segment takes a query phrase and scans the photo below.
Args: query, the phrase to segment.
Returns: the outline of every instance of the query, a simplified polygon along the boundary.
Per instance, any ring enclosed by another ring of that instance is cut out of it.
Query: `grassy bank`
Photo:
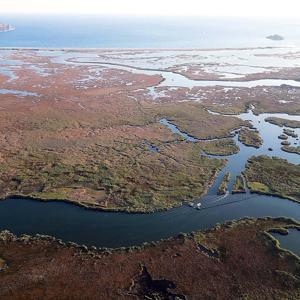
[[[286,160],[275,157],[261,156],[256,157],[251,157],[248,161],[246,166],[245,175],[249,189],[253,192],[259,193],[279,196],[285,198],[291,199],[296,201],[300,201],[300,165],[295,165],[290,163]]]

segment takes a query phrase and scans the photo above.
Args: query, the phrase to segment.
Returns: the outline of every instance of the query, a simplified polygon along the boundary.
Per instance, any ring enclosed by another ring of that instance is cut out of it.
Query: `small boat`
[[[196,209],[201,209],[201,203],[197,203],[196,205]]]

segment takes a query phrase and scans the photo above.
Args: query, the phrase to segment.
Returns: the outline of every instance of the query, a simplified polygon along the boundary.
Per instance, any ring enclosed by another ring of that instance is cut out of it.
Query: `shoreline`
[[[56,237],[51,235],[41,234],[15,234],[9,230],[6,229],[0,230],[0,240],[3,240],[3,234],[11,236],[18,241],[24,241],[25,238],[28,241],[48,241],[56,243],[62,246],[67,248],[72,247],[77,248],[80,250],[84,250],[84,252],[99,252],[103,254],[110,252],[115,252],[122,251],[126,252],[134,250],[140,250],[157,245],[164,242],[171,241],[179,237],[184,236],[192,236],[196,233],[202,233],[204,234],[215,230],[221,225],[220,224],[216,224],[210,228],[201,230],[192,231],[188,233],[180,233],[176,235],[166,238],[145,242],[139,245],[128,246],[122,247],[107,247],[87,246],[83,244],[79,244],[75,242],[69,241],[65,241]],[[245,216],[241,218],[229,220],[221,224],[222,226],[227,227],[233,224],[245,221],[281,221],[293,223],[292,224],[285,226],[289,229],[295,229],[300,231],[300,221],[296,220],[293,218],[283,216],[277,217],[273,217],[267,216],[258,218]],[[270,234],[278,231],[282,228],[272,228],[266,232]],[[282,249],[288,251],[290,250]]]
[[[15,194],[0,198],[0,201],[8,201],[12,199],[18,199],[23,200],[36,201],[44,203],[51,203],[60,202],[65,204],[72,205],[82,208],[86,210],[91,210],[95,211],[113,213],[136,214],[146,215],[147,214],[151,214],[169,211],[173,209],[179,208],[187,205],[191,202],[193,202],[205,196],[214,183],[218,175],[222,170],[219,170],[219,172],[215,172],[214,176],[212,178],[203,189],[203,193],[195,198],[191,200],[183,201],[177,205],[173,207],[141,211],[132,210],[124,208],[125,209],[119,208],[107,208],[99,206],[87,204],[68,199],[47,199],[29,196]]]
[[[96,47],[89,47],[85,48],[79,47],[29,47],[31,46],[25,47],[8,47],[2,46],[4,47],[0,47],[0,50],[29,50],[38,51],[42,50],[43,51],[47,50],[52,51],[70,51],[74,50],[81,51],[87,51],[85,50],[96,51],[100,50],[107,51],[113,50],[124,51],[132,50],[135,51],[173,51],[231,51],[236,50],[245,51],[249,50],[278,49],[293,49],[298,47],[292,46],[286,46],[276,47],[272,46],[258,47],[239,47],[235,48],[231,47],[227,48],[226,47],[216,48],[194,48],[196,47],[188,48],[123,48],[113,47],[109,48],[105,47],[104,48]]]
[[[131,215],[147,215],[159,213],[166,212],[185,206],[189,206],[189,203],[194,202],[198,199],[200,204],[202,197],[206,196],[209,189],[214,183],[214,180],[211,185],[207,187],[203,194],[196,198],[192,200],[183,202],[176,206],[168,208],[160,209],[145,211],[139,211],[129,210],[118,208],[110,208],[98,207],[94,205],[87,205],[81,202],[76,202],[72,200],[64,199],[47,199],[32,197],[33,196],[17,195],[17,194],[9,196],[0,199],[0,203],[2,201],[8,201],[13,199],[18,200],[34,201],[44,203],[63,203],[63,204],[76,206],[85,210],[96,211],[106,213],[118,213]],[[257,191],[253,191],[249,188],[249,193],[259,195],[278,198],[300,204],[300,201],[294,198],[278,194],[274,194]],[[231,192],[232,195],[241,194],[245,194],[248,192]],[[214,179],[215,181],[217,174]]]
[[[298,199],[292,197],[286,196],[279,194],[274,193],[270,193],[259,191],[252,191],[249,187],[248,185],[247,187],[249,190],[251,194],[255,194],[267,196],[272,197],[277,197],[283,199],[284,199],[300,204],[300,200],[296,200]]]

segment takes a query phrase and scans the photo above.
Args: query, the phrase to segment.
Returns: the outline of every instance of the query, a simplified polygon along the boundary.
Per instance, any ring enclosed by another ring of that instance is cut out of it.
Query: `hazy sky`
[[[300,0],[149,0],[57,0],[0,0],[0,13],[56,13],[87,14],[91,13],[96,14],[122,14],[145,15],[204,15],[215,16],[265,16],[300,17]]]

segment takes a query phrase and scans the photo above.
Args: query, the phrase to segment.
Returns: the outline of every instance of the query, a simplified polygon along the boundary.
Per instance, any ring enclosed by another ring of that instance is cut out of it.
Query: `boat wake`
[[[227,198],[229,195],[229,191],[225,191],[227,192],[223,195],[219,196],[218,195],[215,199],[214,197],[214,201],[211,202],[214,203],[221,201],[223,199]]]

